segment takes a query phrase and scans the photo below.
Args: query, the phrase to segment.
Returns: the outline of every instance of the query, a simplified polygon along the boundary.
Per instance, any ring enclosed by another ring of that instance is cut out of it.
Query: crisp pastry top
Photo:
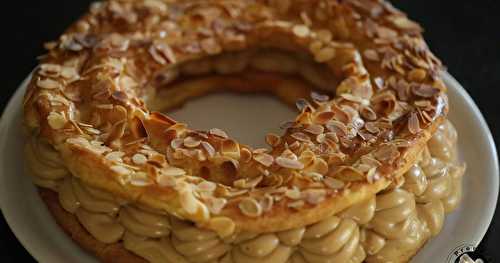
[[[93,4],[89,12],[56,41],[47,44],[48,53],[34,73],[24,100],[25,122],[30,131],[46,139],[58,150],[71,173],[87,184],[132,202],[162,210],[225,236],[241,231],[259,233],[285,230],[314,223],[368,198],[401,178],[447,113],[446,88],[439,76],[440,63],[430,52],[420,34],[421,28],[384,1],[278,1],[174,1],[138,0],[134,1],[110,1]],[[256,149],[233,140],[223,130],[196,131],[160,113],[148,110],[146,102],[154,96],[158,88],[168,82],[177,67],[200,59],[238,51],[269,49],[287,51],[319,64],[331,78],[329,85],[321,88],[333,98],[316,93],[297,103],[300,113],[294,120],[285,123],[283,136],[270,134],[265,138],[271,149]]]

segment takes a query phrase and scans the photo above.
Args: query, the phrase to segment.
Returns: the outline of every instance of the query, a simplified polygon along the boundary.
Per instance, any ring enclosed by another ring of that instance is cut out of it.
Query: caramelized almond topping
[[[245,197],[247,198],[242,199],[238,205],[238,206],[243,214],[249,217],[257,217],[261,215],[262,213],[262,208],[259,203],[255,199],[250,197]]]

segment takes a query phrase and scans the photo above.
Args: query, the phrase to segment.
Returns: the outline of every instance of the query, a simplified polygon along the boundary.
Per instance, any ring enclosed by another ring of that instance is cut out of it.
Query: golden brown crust
[[[88,184],[120,196],[192,221],[203,227],[219,231],[215,222],[223,217],[237,231],[265,232],[283,230],[308,224],[325,218],[382,190],[390,183],[398,180],[447,113],[446,88],[438,75],[440,63],[430,52],[420,34],[421,28],[387,3],[380,1],[284,1],[290,5],[276,5],[261,1],[183,1],[167,3],[156,1],[110,1],[93,5],[90,12],[73,26],[51,47],[40,68],[35,72],[25,97],[25,122],[32,131],[49,140],[61,154],[70,171]],[[225,52],[268,48],[278,49],[303,55],[325,67],[335,79],[327,83],[336,87],[336,95],[331,101],[315,94],[313,105],[300,102],[300,113],[268,152],[239,144],[219,130],[204,132],[194,131],[162,114],[149,111],[142,100],[153,94],[158,74],[164,79],[178,67]],[[270,193],[274,194],[270,209],[264,210],[259,202]]]
[[[76,216],[64,210],[61,206],[58,198],[58,194],[50,190],[42,188],[38,188],[40,196],[46,205],[48,209],[60,227],[77,243],[85,250],[98,258],[102,263],[113,263],[117,262],[124,263],[144,263],[148,262],[144,259],[135,255],[123,247],[122,243],[106,244],[95,239],[89,232],[85,230],[76,217]]]

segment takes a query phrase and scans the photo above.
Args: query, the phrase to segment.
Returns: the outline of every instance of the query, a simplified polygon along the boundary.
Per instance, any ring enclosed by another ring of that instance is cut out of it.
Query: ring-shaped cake
[[[465,168],[456,162],[456,131],[446,119],[448,108],[445,85],[439,75],[442,65],[431,53],[421,36],[421,27],[384,1],[282,0],[262,1],[218,0],[203,1],[115,0],[92,4],[90,11],[73,25],[56,41],[47,44],[48,52],[33,75],[24,100],[25,122],[30,138],[26,146],[26,155],[42,196],[59,223],[75,240],[107,262],[140,262],[144,260],[159,262],[368,262],[407,261],[431,237],[441,230],[445,213],[453,210],[460,200],[461,178]],[[218,128],[198,132],[160,112],[176,107],[191,98],[226,90],[245,93],[267,92],[299,108],[296,119],[282,123],[283,135],[268,134],[265,138],[269,148],[255,148],[238,142]]]

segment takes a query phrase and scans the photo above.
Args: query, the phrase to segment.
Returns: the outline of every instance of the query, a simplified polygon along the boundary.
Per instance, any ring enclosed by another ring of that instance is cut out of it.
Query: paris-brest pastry
[[[270,0],[266,1],[236,0],[177,1],[173,0],[114,0],[96,3],[56,41],[45,44],[48,51],[33,74],[24,101],[24,123],[29,135],[25,147],[26,157],[39,192],[57,222],[72,239],[103,262],[315,262],[406,262],[431,238],[440,232],[446,215],[460,203],[461,179],[466,166],[457,162],[457,132],[447,118],[449,109],[445,85],[440,76],[443,66],[429,50],[421,35],[422,28],[388,3],[381,0]],[[281,122],[282,134],[266,134],[267,149],[240,144],[222,129],[196,130],[161,113],[182,105],[186,100],[220,91],[244,93],[268,93],[299,109],[296,119]]]

